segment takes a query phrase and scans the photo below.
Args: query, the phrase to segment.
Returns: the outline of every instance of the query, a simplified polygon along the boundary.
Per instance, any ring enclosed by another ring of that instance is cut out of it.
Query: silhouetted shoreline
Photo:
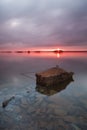
[[[50,51],[38,51],[40,50],[36,51],[29,51],[31,50],[24,51],[19,50],[15,51],[0,51],[0,53],[87,53],[87,51],[65,51],[61,50],[57,51],[58,50]]]

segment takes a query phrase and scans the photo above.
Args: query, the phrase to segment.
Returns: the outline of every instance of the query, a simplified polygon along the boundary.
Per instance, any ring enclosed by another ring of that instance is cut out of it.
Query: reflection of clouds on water
[[[17,129],[16,128],[16,126],[18,126],[18,128],[26,128],[26,130],[31,129],[37,128],[39,130],[42,128],[47,129],[53,128],[54,130],[62,128],[63,129],[67,129],[67,128],[72,130],[74,127],[79,128],[79,127],[81,128],[84,126],[86,126],[86,120],[85,122],[86,115],[83,114],[86,114],[86,109],[85,111],[84,107],[79,105],[79,101],[77,104],[73,99],[72,101],[60,95],[57,98],[57,100],[54,100],[54,97],[56,98],[55,96],[47,97],[49,96],[44,96],[34,91],[31,86],[30,92],[26,94],[26,91],[24,95],[23,94],[19,96],[20,95],[16,95],[15,99],[10,102],[6,108],[0,115],[3,118],[0,118],[0,124],[1,128],[4,127],[4,129],[10,127],[9,130],[10,130],[13,128]],[[2,120],[5,122],[7,123],[3,125],[1,122]],[[18,123],[21,125],[17,125]],[[10,122],[11,120],[11,124]]]
[[[18,129],[35,130],[47,129],[48,130],[67,129],[71,130],[76,129],[82,129],[86,130],[87,128],[87,77],[86,79],[87,71],[87,62],[86,57],[85,55],[83,59],[83,56],[79,58],[79,55],[75,57],[76,56],[71,56],[67,55],[66,58],[62,58],[64,53],[59,55],[62,57],[58,59],[61,67],[67,70],[73,71],[75,73],[74,76],[75,81],[73,82],[63,84],[63,89],[61,85],[61,91],[59,88],[55,87],[47,89],[48,88],[37,88],[38,91],[36,91],[36,85],[35,80],[28,78],[34,76],[34,74],[28,72],[39,72],[48,68],[55,66],[57,62],[57,59],[55,53],[55,58],[51,57],[33,57],[35,56],[27,57],[17,57],[19,60],[15,58],[15,59],[11,57],[10,61],[5,59],[7,58],[0,57],[0,110],[0,128],[5,130],[9,129],[10,130],[14,129],[14,130]],[[10,99],[8,98],[12,96],[15,95],[15,99],[11,101],[5,109],[2,108],[2,102],[6,99]],[[47,96],[51,94],[53,95],[51,96]],[[25,74],[23,75],[20,74]]]

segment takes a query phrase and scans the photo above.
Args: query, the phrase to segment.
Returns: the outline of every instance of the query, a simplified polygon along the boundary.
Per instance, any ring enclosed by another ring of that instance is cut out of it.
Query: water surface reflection
[[[87,128],[87,59],[87,53],[62,53],[59,58],[53,53],[42,53],[38,54],[34,53],[24,54],[14,54],[10,53],[12,54],[0,54],[0,129],[3,130],[20,130],[18,129],[25,130],[23,129],[30,130],[58,130],[56,129],[63,130],[75,130],[77,129],[82,130],[86,130]],[[63,85],[65,89],[61,90],[63,91],[58,90],[55,86],[55,89],[52,88],[51,90],[44,88],[44,90],[40,90],[43,88],[36,88],[35,73],[39,71],[39,72],[57,65],[58,65],[65,69],[65,70],[74,72],[74,80],[76,81],[68,83]],[[11,96],[15,96],[15,97],[8,105],[4,110],[2,107],[2,102],[7,99],[11,97]],[[66,86],[68,84],[67,88]],[[47,96],[50,95],[52,96]]]
[[[46,94],[44,95],[50,96],[55,94],[65,89],[66,89],[66,88],[70,83],[71,81],[72,83],[73,79],[71,80],[71,79],[66,81],[62,81],[64,82],[57,84],[59,85],[47,87],[45,86],[38,86],[40,85],[36,86],[36,91],[40,92],[42,94]]]

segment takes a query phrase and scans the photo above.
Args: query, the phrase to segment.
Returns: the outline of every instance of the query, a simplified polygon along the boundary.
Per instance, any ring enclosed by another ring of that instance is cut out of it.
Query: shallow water
[[[24,54],[0,54],[0,130],[87,130],[87,53],[63,53],[59,55],[60,54],[50,53],[32,53],[28,54],[26,53]],[[74,72],[73,78],[75,82],[70,82],[65,88],[60,91],[56,90],[51,90],[51,95],[47,94],[47,92],[43,93],[41,88],[41,91],[37,91],[36,87],[35,74],[37,72],[39,72],[54,66],[58,65],[66,70],[70,72],[70,71]],[[9,102],[7,106],[4,108],[2,108],[2,102],[8,99],[13,96],[15,96],[15,98]]]

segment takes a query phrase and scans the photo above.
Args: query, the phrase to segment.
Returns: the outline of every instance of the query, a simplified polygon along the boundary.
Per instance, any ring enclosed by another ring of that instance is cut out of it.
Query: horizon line
[[[69,52],[87,52],[87,50],[64,50],[61,49],[57,50],[14,50],[16,51],[10,50],[4,50],[0,51],[0,53],[29,53],[34,52],[35,53],[48,52],[58,53]]]

